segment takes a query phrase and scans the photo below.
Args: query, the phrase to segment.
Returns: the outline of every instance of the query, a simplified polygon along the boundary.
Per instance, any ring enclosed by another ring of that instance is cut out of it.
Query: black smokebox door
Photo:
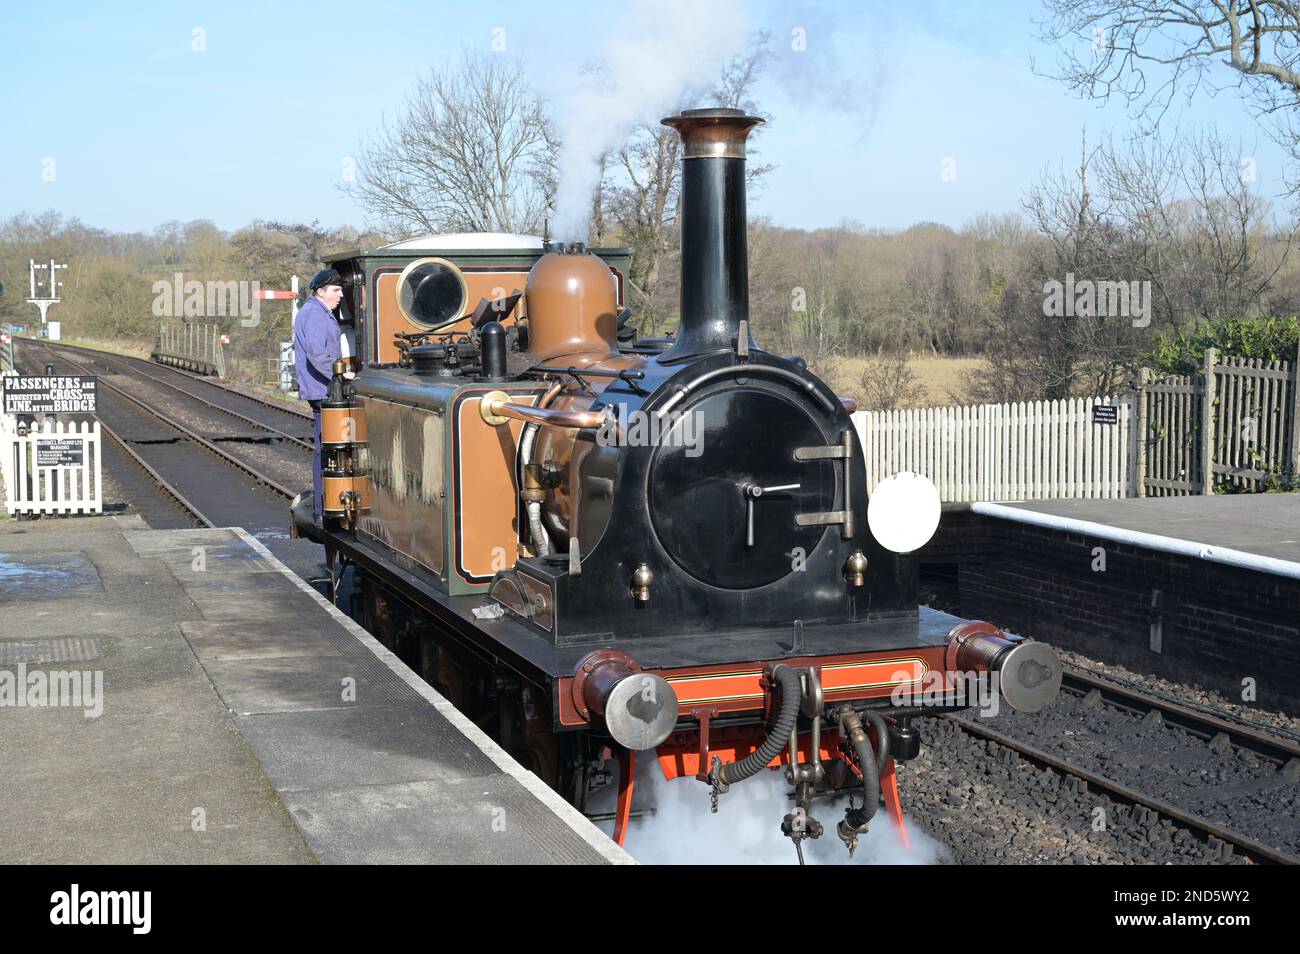
[[[801,406],[777,393],[760,388],[731,388],[708,395],[685,409],[663,433],[650,470],[650,516],[660,543],[682,569],[704,583],[732,590],[766,585],[795,572],[801,557],[809,556],[825,532],[825,526],[798,527],[797,514],[833,511],[835,500],[835,471],[830,460],[795,461],[792,450],[797,447],[826,445],[826,438]],[[746,494],[751,487],[765,488],[761,495]]]

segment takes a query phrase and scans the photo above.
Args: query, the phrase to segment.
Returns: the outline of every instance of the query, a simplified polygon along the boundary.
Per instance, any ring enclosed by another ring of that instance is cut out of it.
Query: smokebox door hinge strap
[[[832,460],[843,460],[843,510],[795,515],[798,526],[830,525],[839,524],[842,528],[842,538],[851,538],[853,534],[852,478],[851,467],[853,454],[852,433],[847,430],[842,432],[840,445],[801,447],[795,449],[794,456],[797,461]]]

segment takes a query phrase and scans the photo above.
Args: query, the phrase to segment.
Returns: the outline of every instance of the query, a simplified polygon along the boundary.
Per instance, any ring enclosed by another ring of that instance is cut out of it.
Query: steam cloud
[[[639,758],[633,810],[654,809],[632,820],[625,843],[627,850],[643,864],[798,864],[793,843],[780,832],[780,821],[794,806],[782,771],[767,771],[736,785],[720,798],[718,814],[710,813],[708,787],[692,777],[666,780],[657,760],[645,752]],[[810,813],[825,826],[820,839],[804,841],[803,848],[807,864],[936,864],[944,858],[945,848],[914,825],[909,827],[910,848],[903,848],[898,830],[881,805],[851,860],[834,827],[843,816],[846,799],[815,799]],[[595,794],[587,803],[590,813],[614,811],[616,784]],[[612,834],[613,821],[601,821],[597,826]]]
[[[599,180],[599,157],[622,144],[628,132],[639,123],[655,123],[677,107],[685,91],[714,84],[726,62],[744,50],[749,37],[744,7],[740,0],[633,0],[626,17],[614,16],[619,25],[617,35],[606,38],[599,69],[567,97],[558,128],[562,145],[557,161],[558,180],[553,236],[560,241],[585,241],[592,197]]]

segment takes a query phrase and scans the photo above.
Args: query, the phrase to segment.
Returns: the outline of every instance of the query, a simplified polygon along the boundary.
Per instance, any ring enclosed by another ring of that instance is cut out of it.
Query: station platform
[[[1261,707],[1300,711],[1300,494],[1255,494],[1097,500],[1071,500],[945,505],[937,535],[919,553],[923,579],[930,579],[943,607],[966,617],[989,619],[1006,628],[1135,669],[1200,685],[1237,700],[1247,686]]]
[[[97,517],[0,524],[0,863],[631,863],[631,857],[467,720],[368,634],[242,529],[150,531],[137,517]]]
[[[1300,494],[1275,493],[1135,498],[1108,500],[1056,500],[1004,504],[1008,508],[1058,516],[1146,534],[1180,540],[1215,548],[1225,548],[1300,565]]]

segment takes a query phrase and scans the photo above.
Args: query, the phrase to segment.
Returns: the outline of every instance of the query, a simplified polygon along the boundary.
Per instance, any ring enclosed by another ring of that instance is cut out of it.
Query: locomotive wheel
[[[368,581],[363,582],[362,611],[364,628],[372,634],[387,649],[394,651],[397,644],[396,621],[392,610],[392,606],[379,589]]]

